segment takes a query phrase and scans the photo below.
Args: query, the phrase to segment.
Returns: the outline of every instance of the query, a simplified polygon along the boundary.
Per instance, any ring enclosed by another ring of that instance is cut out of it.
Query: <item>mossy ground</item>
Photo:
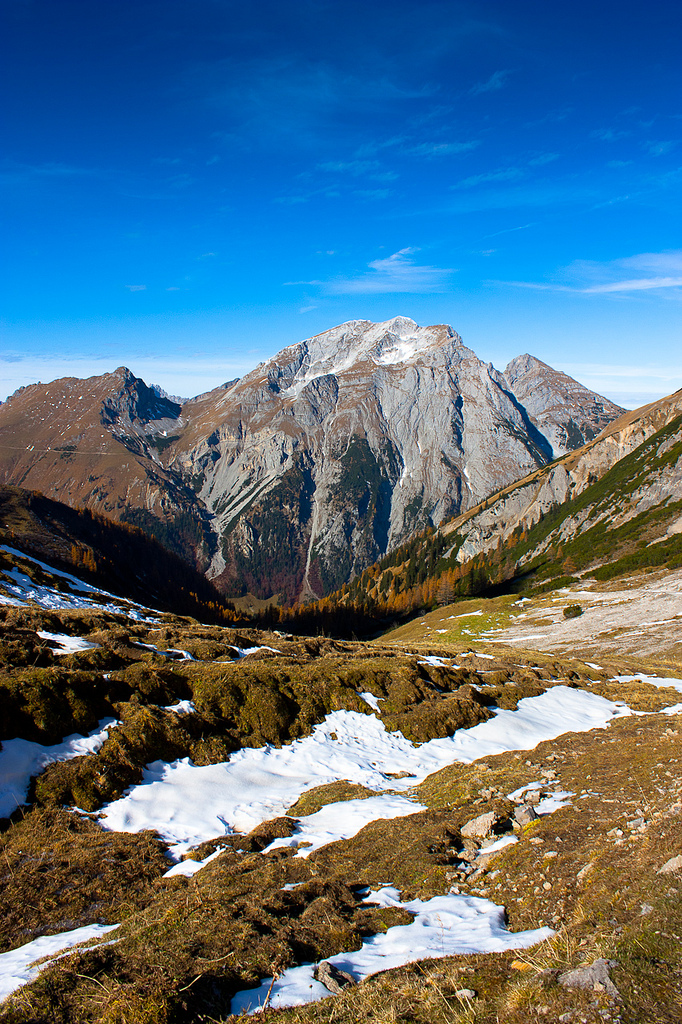
[[[654,664],[606,661],[600,672],[577,660],[476,646],[489,659],[468,655],[469,637],[462,643],[361,644],[214,628],[168,616],[158,625],[136,625],[103,613],[51,613],[18,609],[4,613],[0,683],[12,730],[48,743],[108,712],[122,720],[98,754],[50,767],[37,781],[29,805],[13,817],[0,837],[1,948],[13,948],[37,936],[96,922],[122,924],[115,943],[61,958],[0,1008],[0,1020],[8,1022],[88,1022],[165,1024],[228,1020],[231,994],[288,965],[359,947],[364,937],[408,920],[404,912],[363,906],[360,886],[392,882],[407,897],[441,895],[453,885],[506,906],[511,930],[552,925],[556,938],[526,953],[456,957],[414,965],[370,979],[348,993],[299,1010],[267,1011],[268,1018],[302,1022],[398,1021],[439,1024],[546,1020],[656,1022],[679,1020],[682,918],[676,875],[658,875],[658,867],[682,851],[682,743],[676,717],[658,713],[680,695],[639,682],[612,683],[609,676]],[[290,849],[260,853],[274,837],[291,834],[292,816],[312,813],[327,803],[368,794],[344,782],[307,792],[282,818],[262,824],[249,836],[219,837],[194,852],[201,858],[222,845],[223,853],[192,878],[161,878],[168,864],[157,836],[104,833],[95,821],[62,808],[82,800],[93,809],[139,779],[145,762],[189,755],[201,764],[221,760],[240,745],[280,744],[307,733],[331,710],[341,708],[374,714],[358,693],[380,696],[384,723],[422,740],[486,718],[492,705],[507,708],[560,682],[623,700],[644,716],[620,719],[605,730],[561,737],[528,753],[505,754],[443,769],[415,788],[413,796],[428,809],[405,818],[371,823],[352,839],[327,846],[303,860]],[[508,792],[553,774],[561,788],[576,793],[571,805],[533,824],[473,877],[460,872],[461,826],[487,809],[509,810]],[[570,993],[556,986],[556,971],[601,955],[619,960],[612,974],[623,1003],[610,1005],[594,993]],[[95,639],[101,649],[67,657],[54,655],[37,637],[37,628]],[[191,651],[197,661],[173,661],[138,644]],[[162,707],[191,696],[197,711],[180,717]],[[450,655],[454,667],[426,665],[418,652]],[[234,647],[277,647],[232,662]],[[462,988],[476,991],[474,1000],[456,996]]]

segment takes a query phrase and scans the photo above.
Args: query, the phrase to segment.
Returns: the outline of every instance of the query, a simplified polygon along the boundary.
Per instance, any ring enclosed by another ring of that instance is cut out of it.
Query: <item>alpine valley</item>
[[[251,1017],[294,1024],[679,1024],[682,1001],[682,639],[682,391],[628,413],[528,354],[513,360],[503,373],[479,361],[451,329],[398,318],[379,325],[355,320],[286,349],[242,378],[189,401],[172,398],[122,368],[103,377],[30,385],[0,407],[0,963],[0,1023],[7,1024],[237,1024]]]
[[[514,359],[502,374],[477,358],[448,325],[421,327],[404,316],[383,323],[354,320],[287,348],[243,377],[181,404],[124,369],[86,380],[69,378],[22,388],[0,407],[0,480],[140,527],[206,574],[221,593],[237,596],[247,591],[261,599],[278,597],[285,602],[321,597],[340,587],[417,531],[468,511],[493,493],[590,440],[624,411],[528,354]]]

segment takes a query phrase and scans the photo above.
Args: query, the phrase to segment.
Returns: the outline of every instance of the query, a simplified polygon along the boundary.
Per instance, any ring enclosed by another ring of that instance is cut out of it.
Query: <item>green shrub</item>
[[[581,606],[577,603],[573,603],[566,606],[563,610],[563,614],[566,619],[575,618],[579,617],[583,614],[583,610]]]

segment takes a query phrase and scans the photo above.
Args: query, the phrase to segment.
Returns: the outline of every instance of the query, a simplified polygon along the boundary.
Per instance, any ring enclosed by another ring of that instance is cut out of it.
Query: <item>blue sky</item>
[[[680,54],[682,7],[675,2],[410,2],[306,0],[292,4],[222,0],[116,0],[5,0],[2,182],[4,251],[0,399],[22,384],[68,375],[87,376],[123,364],[173,393],[193,395],[246,371],[284,346],[349,319],[383,320],[402,313],[422,324],[449,322],[478,355],[499,367],[526,350],[626,405],[634,406],[682,387],[682,65]]]

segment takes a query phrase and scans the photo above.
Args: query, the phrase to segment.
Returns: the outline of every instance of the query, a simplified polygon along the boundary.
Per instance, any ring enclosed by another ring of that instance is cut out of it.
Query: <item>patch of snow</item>
[[[92,924],[74,930],[47,936],[42,936],[15,949],[0,954],[0,1001],[4,1000],[20,987],[36,979],[41,972],[57,959],[92,939],[101,937],[120,926]],[[51,958],[36,966],[36,962],[46,957]]]
[[[558,790],[551,795],[541,800],[535,807],[536,813],[541,816],[550,814],[563,807],[570,805],[570,798],[576,795],[574,792]]]
[[[481,616],[485,613],[480,609],[475,611],[459,614],[452,617],[461,618],[466,617]]]
[[[586,665],[596,671],[603,671],[602,667],[597,664],[588,662],[585,662]]]
[[[42,639],[46,640],[58,645],[53,651],[54,655],[67,655],[76,653],[87,650],[98,649],[101,645],[79,638],[71,637],[67,634],[53,633],[41,630],[36,633]]]
[[[523,786],[508,794],[508,799],[515,802],[521,801],[525,794],[529,791],[537,790],[543,788],[543,782],[536,781]]]
[[[141,784],[131,787],[123,797],[103,807],[101,825],[112,830],[135,833],[153,828],[172,846],[176,858],[203,841],[233,831],[248,832],[262,822],[283,814],[306,790],[344,779],[375,791],[406,792],[430,774],[454,762],[470,763],[482,757],[513,750],[532,749],[540,742],[571,731],[581,732],[604,727],[612,720],[632,713],[621,703],[614,703],[593,693],[559,685],[538,696],[522,699],[515,710],[496,709],[494,717],[469,729],[459,729],[451,737],[431,740],[417,747],[397,731],[389,734],[378,717],[351,711],[334,711],[318,724],[311,735],[282,747],[243,748],[221,764],[194,766],[187,757],[169,764],[158,760],[146,767]],[[402,779],[394,776],[402,772],[408,773]]]
[[[32,556],[26,554],[17,549],[4,545],[0,545],[0,551],[36,564],[44,571],[52,575],[66,580],[72,588],[85,593],[99,594],[105,593],[91,585],[84,582],[71,574],[55,568]]]
[[[671,715],[678,714],[682,712],[682,702],[663,709],[663,713],[667,715]]]
[[[67,737],[60,743],[48,746],[18,738],[3,741],[0,753],[0,818],[7,817],[26,802],[31,778],[41,773],[49,764],[70,759],[98,751],[106,740],[110,729],[117,724],[116,719],[108,718],[100,721],[97,729],[87,736],[76,734]]]
[[[171,649],[161,650],[155,645],[138,641],[134,641],[133,646],[147,649],[159,654],[172,660],[182,660],[195,661],[196,659],[187,651],[179,649]]]
[[[32,602],[43,608],[52,610],[71,609],[96,609],[124,615],[132,620],[152,624],[159,621],[149,614],[149,609],[123,598],[118,598],[103,590],[99,590],[76,579],[68,574],[52,568],[44,563],[7,546],[0,546],[0,550],[35,563],[45,571],[64,578],[76,589],[94,595],[90,597],[62,591],[50,586],[34,583],[29,576],[16,567],[9,570],[0,570],[5,579],[0,579],[0,587],[4,588],[4,593],[0,590],[0,605],[22,607]],[[93,596],[106,599],[106,603],[94,600]],[[115,601],[123,601],[125,604],[116,604]]]
[[[268,650],[280,654],[279,650],[266,645],[253,647],[244,649],[231,645],[232,649],[237,652],[235,658],[240,659],[249,655],[256,653],[261,650]]]
[[[196,710],[194,702],[188,699],[184,699],[173,705],[163,707],[163,710],[174,712],[177,714],[193,714]]]
[[[649,684],[658,688],[673,688],[682,694],[682,680],[675,678],[670,678],[656,677],[642,673],[638,673],[634,675],[617,675],[614,680],[617,682],[631,682],[636,681],[649,683]]]
[[[517,836],[504,836],[487,846],[482,846],[480,852],[482,856],[497,852],[510,845],[512,845],[518,842]]]
[[[358,694],[374,711],[380,713],[380,709],[379,702],[384,700],[387,698],[377,698],[370,692],[366,691]]]
[[[446,659],[436,656],[424,656],[418,663],[422,665],[429,665],[435,667],[448,667]],[[438,631],[442,633],[446,631]]]
[[[536,813],[541,816],[549,814],[563,807],[570,805],[570,798],[576,795],[575,793],[561,790],[556,790],[555,792],[541,800],[534,806]],[[508,799],[520,803],[527,792],[540,790],[556,783],[545,781],[543,782],[537,781],[521,787],[508,795]]]
[[[399,900],[400,890],[388,887],[371,894],[364,902],[386,907],[398,907],[415,916],[412,924],[391,927],[387,931],[367,938],[359,950],[329,957],[329,962],[360,981],[379,972],[424,959],[526,948],[551,937],[554,933],[550,928],[542,928],[524,932],[510,933],[505,926],[505,911],[488,900],[472,896],[454,895],[435,897],[426,901],[417,899],[404,903]],[[314,963],[286,970],[272,985],[269,1005],[275,1009],[314,1002],[330,996],[329,990],[314,979]],[[268,977],[258,988],[239,992],[232,999],[231,1014],[260,1012],[273,980]]]
[[[191,877],[197,872],[214,860],[224,851],[224,847],[218,847],[214,852],[201,861],[197,861],[189,858],[181,861],[173,865],[162,877],[167,878],[179,876]]]
[[[299,818],[295,833],[288,837],[276,838],[263,852],[269,852],[278,848],[289,847],[299,847],[297,856],[306,858],[313,852],[329,843],[353,837],[368,823],[382,819],[391,819],[405,816],[427,809],[423,805],[399,796],[384,794],[371,798],[342,801],[326,805],[314,814]]]

